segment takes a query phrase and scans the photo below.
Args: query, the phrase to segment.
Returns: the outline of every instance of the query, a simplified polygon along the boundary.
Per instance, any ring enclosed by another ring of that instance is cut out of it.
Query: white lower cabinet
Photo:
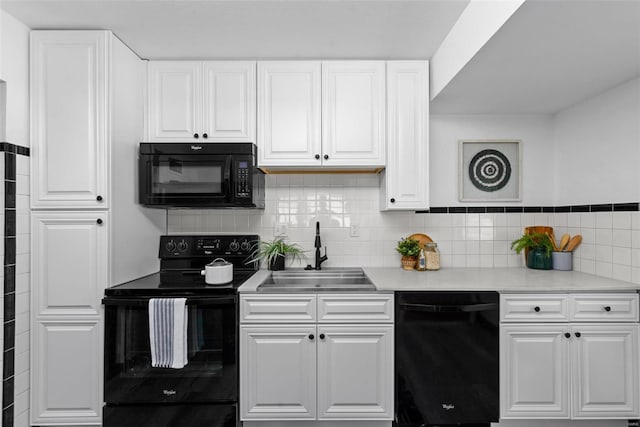
[[[601,301],[602,308],[591,317],[580,314],[578,318],[585,321],[574,321],[580,310],[570,310],[569,322],[555,322],[535,323],[529,312],[543,316],[544,296],[538,301],[530,295],[520,297],[502,295],[502,309],[514,303],[522,307],[521,314],[515,315],[501,325],[501,418],[506,419],[620,419],[637,418],[640,414],[640,367],[639,328],[637,314],[625,323],[619,321],[624,304],[618,309],[607,302],[606,296]],[[565,307],[575,307],[586,294],[558,296],[567,300]],[[637,306],[638,294],[625,294],[629,306]],[[531,305],[531,310],[526,309],[527,304]],[[619,295],[614,298],[625,298]]]
[[[393,415],[393,394],[388,391],[393,389],[393,357],[393,325],[357,326],[352,325],[338,326],[330,326],[318,325],[317,389],[318,419],[365,418],[390,419]]]
[[[316,325],[298,326],[270,326],[243,326],[240,330],[240,342],[241,354],[240,361],[242,381],[241,388],[242,397],[241,401],[243,419],[316,419],[316,344],[314,339],[316,332]]]
[[[259,320],[248,311],[244,317],[241,310],[240,343],[240,411],[242,421],[349,420],[391,420],[393,416],[393,317],[391,312],[381,325],[381,314],[372,310],[370,319],[358,312],[358,322],[340,324],[317,321],[314,309],[312,318],[294,325],[284,323],[291,319],[286,308],[297,309],[290,305],[292,295],[282,295],[282,303],[268,322]],[[372,302],[376,307],[381,299],[393,300],[393,295],[375,295],[361,297],[349,296],[348,300],[359,306]],[[312,304],[324,305],[322,298],[336,298],[336,295],[294,295],[298,299],[311,300]],[[260,304],[260,297],[255,295],[241,296],[241,306],[245,305],[244,297],[253,305]],[[275,308],[279,297],[265,296],[265,304]],[[390,304],[380,304],[380,309],[385,311]],[[278,324],[278,315],[283,323]]]

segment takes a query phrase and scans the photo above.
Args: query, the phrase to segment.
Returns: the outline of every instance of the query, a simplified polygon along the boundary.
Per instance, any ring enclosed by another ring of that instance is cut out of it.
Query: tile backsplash
[[[323,246],[327,246],[328,260],[324,266],[376,266],[391,267],[400,266],[399,256],[394,249],[399,239],[418,232],[427,234],[437,243],[440,250],[442,267],[519,267],[524,265],[524,256],[515,254],[510,248],[510,243],[521,235],[524,227],[532,225],[548,225],[553,227],[557,237],[566,232],[572,235],[582,234],[584,243],[574,252],[574,270],[607,277],[640,283],[640,212],[504,213],[445,213],[379,212],[379,184],[377,175],[334,175],[307,174],[303,175],[266,175],[266,205],[264,210],[170,210],[168,217],[168,233],[257,233],[264,239],[271,239],[279,232],[284,232],[290,241],[298,243],[307,251],[309,262],[313,263],[313,246],[316,221],[320,221]]]

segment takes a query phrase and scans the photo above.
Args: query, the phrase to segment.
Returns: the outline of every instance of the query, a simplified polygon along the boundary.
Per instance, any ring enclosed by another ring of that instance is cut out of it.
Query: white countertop
[[[444,268],[438,271],[405,271],[399,267],[389,268],[374,268],[364,267],[364,272],[374,284],[378,291],[440,291],[447,290],[451,291],[460,290],[469,291],[492,290],[503,292],[571,292],[587,291],[591,292],[602,291],[606,292],[629,291],[636,291],[640,289],[640,285],[593,275],[571,271],[538,270],[523,268]],[[272,273],[267,270],[260,270],[239,288],[237,292],[256,292],[256,288]]]

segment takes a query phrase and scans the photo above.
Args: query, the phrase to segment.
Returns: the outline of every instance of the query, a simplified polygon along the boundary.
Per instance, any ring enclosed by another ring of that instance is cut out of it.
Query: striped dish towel
[[[188,363],[187,356],[187,326],[188,322],[186,306],[186,298],[153,298],[149,300],[149,322],[150,344],[152,360],[152,367],[181,369]]]

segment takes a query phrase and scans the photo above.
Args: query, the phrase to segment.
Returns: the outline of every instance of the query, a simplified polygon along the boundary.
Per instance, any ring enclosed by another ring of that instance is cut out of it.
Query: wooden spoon
[[[548,233],[545,233],[548,237],[552,244],[553,250],[554,251],[559,251],[558,247],[554,238],[552,234],[553,233],[546,232]]]
[[[566,252],[570,252],[574,250],[581,242],[582,240],[582,236],[578,234],[572,237],[566,247],[564,251]]]
[[[562,235],[561,238],[559,249],[561,251],[563,251],[569,242],[570,238],[570,235],[566,233]]]

